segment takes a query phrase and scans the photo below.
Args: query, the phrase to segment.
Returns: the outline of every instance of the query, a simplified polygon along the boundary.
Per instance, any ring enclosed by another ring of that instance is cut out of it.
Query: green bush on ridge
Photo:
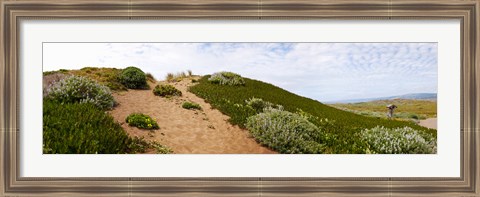
[[[148,88],[147,79],[146,75],[141,69],[134,67],[128,67],[124,69],[123,70],[118,77],[119,81],[125,86],[128,88],[133,89],[144,89]]]

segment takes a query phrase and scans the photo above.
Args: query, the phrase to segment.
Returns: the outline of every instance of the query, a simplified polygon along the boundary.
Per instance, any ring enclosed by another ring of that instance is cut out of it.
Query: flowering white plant
[[[100,108],[101,109],[110,109],[116,104],[109,88],[94,81],[85,77],[72,75],[61,80],[49,86],[46,93],[46,98],[63,103],[73,103],[77,102],[82,103],[91,103]]]
[[[252,135],[261,143],[281,153],[322,153],[324,149],[324,145],[318,142],[324,135],[319,128],[304,118],[297,114],[272,108],[264,112],[247,118],[246,126]]]
[[[223,85],[233,85],[231,86],[245,85],[245,80],[239,75],[235,73],[229,72],[219,72],[212,74],[208,80],[212,83]]]
[[[363,140],[367,141],[371,149],[372,153],[389,154],[432,154],[436,153],[437,146],[436,142],[436,138],[430,134],[415,130],[409,127],[397,128],[390,129],[378,126],[371,129],[366,129],[362,131],[361,136]]]

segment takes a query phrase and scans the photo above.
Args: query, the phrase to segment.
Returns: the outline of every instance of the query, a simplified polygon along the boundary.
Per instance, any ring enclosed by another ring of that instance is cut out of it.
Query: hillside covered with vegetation
[[[220,132],[229,132],[231,124],[240,126],[239,132],[246,132],[244,142],[250,140],[252,149],[261,150],[255,146],[274,152],[292,154],[363,154],[367,153],[388,154],[436,154],[436,130],[423,127],[411,122],[370,116],[343,110],[323,104],[315,100],[297,95],[265,82],[249,79],[232,72],[221,72],[201,77],[192,77],[191,71],[186,73],[168,74],[165,82],[157,82],[152,75],[134,67],[129,67],[124,69],[87,67],[79,70],[62,70],[44,73],[43,128],[43,152],[48,153],[105,154],[122,153],[143,153],[147,152],[172,153],[172,149],[157,142],[131,136],[124,130],[133,127],[140,129],[153,136],[158,134],[162,139],[166,132],[171,137],[179,136],[164,129],[165,122],[157,122],[160,113],[167,109],[174,109],[168,115],[168,121],[180,119],[191,119],[187,117],[169,117],[180,110],[191,111],[193,117],[199,116],[202,121],[210,122],[204,110],[214,108],[216,113],[230,117]],[[132,95],[136,99],[127,99],[119,106],[132,106],[121,119],[114,119],[111,114],[119,104],[113,95]],[[198,127],[195,123],[190,129],[200,131],[207,138],[218,133],[213,126],[208,125],[210,133]],[[137,108],[140,102],[148,102],[148,108]],[[187,84],[180,92],[178,84]],[[194,142],[181,140],[184,145]],[[236,138],[230,140],[239,141],[238,133]],[[143,95],[144,99],[138,99],[138,95]],[[197,103],[190,101],[194,96]],[[123,125],[118,122],[125,122],[129,126]],[[224,141],[214,142],[222,145]],[[186,126],[183,121],[180,126]],[[197,145],[191,149],[199,148]]]
[[[363,153],[436,153],[436,130],[425,128],[411,122],[392,120],[365,116],[337,109],[314,100],[294,94],[268,83],[246,78],[237,79],[231,72],[221,76],[216,72],[213,76],[208,75],[201,78],[196,85],[190,87],[189,91],[204,99],[214,107],[230,117],[230,122],[243,128],[247,128],[259,142],[282,153],[335,153],[340,154]],[[224,80],[234,79],[231,85]],[[396,140],[388,140],[394,136]],[[401,135],[394,135],[395,131]],[[375,136],[383,137],[381,140]],[[392,145],[392,141],[398,142]]]
[[[138,137],[129,136],[121,126],[107,111],[115,107],[117,103],[112,95],[112,91],[123,91],[129,89],[146,89],[148,76],[139,69],[134,67],[129,67],[125,69],[105,68],[91,68],[87,67],[79,70],[62,70],[50,72],[44,72],[43,83],[43,153],[48,154],[110,154],[143,153],[150,151],[154,151],[158,153],[171,153],[169,149],[156,142],[150,142]],[[149,120],[148,126],[155,125],[157,124]]]

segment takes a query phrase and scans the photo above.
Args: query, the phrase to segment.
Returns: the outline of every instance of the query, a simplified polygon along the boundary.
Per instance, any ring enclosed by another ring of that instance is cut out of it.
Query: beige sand
[[[435,129],[437,129],[437,118],[427,118],[429,119],[421,120],[419,121],[419,125],[425,127]]]
[[[207,154],[220,154],[243,153],[257,154],[264,153],[276,153],[260,145],[249,135],[248,131],[232,125],[227,121],[229,117],[214,109],[202,99],[187,91],[187,86],[192,85],[190,79],[185,79],[180,82],[170,83],[183,92],[181,97],[165,98],[153,95],[152,90],[130,90],[127,92],[114,93],[115,100],[120,104],[109,112],[122,126],[131,136],[142,136],[149,140],[154,140],[171,148],[175,153],[188,154],[194,153]],[[150,116],[156,120],[161,129],[151,132],[128,126],[125,122],[125,117],[134,112],[140,112]],[[183,101],[191,101],[201,105],[202,110],[188,110],[181,107]],[[149,84],[153,88],[155,84]]]

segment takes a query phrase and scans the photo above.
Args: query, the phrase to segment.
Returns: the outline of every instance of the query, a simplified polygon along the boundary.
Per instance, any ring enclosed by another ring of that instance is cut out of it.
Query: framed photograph
[[[0,68],[1,81],[0,194],[4,196],[56,196],[73,195],[142,196],[213,196],[217,195],[266,196],[479,196],[478,112],[479,62],[479,1],[429,1],[258,1],[74,1],[40,0],[36,1],[1,1]]]

